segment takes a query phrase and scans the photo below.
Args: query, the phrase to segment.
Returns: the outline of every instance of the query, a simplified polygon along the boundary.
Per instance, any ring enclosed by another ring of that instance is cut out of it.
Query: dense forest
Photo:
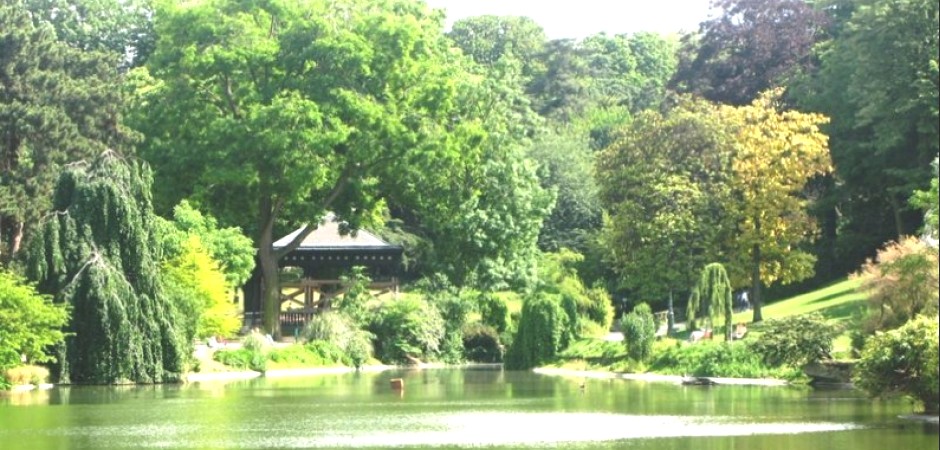
[[[35,286],[35,296],[50,295],[55,302],[31,303],[39,324],[55,330],[26,340],[14,331],[0,333],[0,369],[25,354],[41,362],[44,346],[61,339],[62,305],[69,304],[71,334],[90,323],[105,327],[83,344],[74,338],[59,347],[60,365],[85,363],[95,356],[67,357],[71,353],[120,346],[105,357],[121,360],[102,369],[72,370],[73,377],[97,382],[169,380],[181,371],[178,354],[192,336],[229,332],[238,325],[189,317],[182,337],[173,334],[170,316],[200,309],[226,310],[226,297],[246,279],[256,258],[265,282],[265,329],[277,334],[277,261],[290,249],[274,249],[273,241],[306,223],[293,248],[331,211],[353,229],[368,228],[406,249],[406,281],[481,293],[474,301],[484,310],[491,293],[509,291],[534,295],[521,314],[571,289],[624,313],[643,302],[661,311],[674,299],[688,299],[704,267],[720,262],[734,291],[749,290],[756,322],[769,293],[822,285],[856,271],[887,242],[925,233],[925,210],[935,218],[937,205],[911,203],[914,192],[936,191],[936,159],[940,148],[938,2],[931,0],[716,0],[716,15],[687,36],[640,33],[548,40],[539,24],[525,17],[484,16],[461,19],[445,30],[444,14],[417,0],[268,1],[16,0],[0,5],[0,264],[10,286]],[[598,325],[610,324],[600,311]]]

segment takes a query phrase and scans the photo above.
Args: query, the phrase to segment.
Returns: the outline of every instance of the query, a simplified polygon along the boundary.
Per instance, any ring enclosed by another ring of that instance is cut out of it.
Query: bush
[[[508,307],[505,301],[501,298],[491,293],[485,293],[480,295],[478,302],[482,323],[493,328],[499,333],[506,332],[510,325],[510,316]]]
[[[225,349],[217,351],[213,354],[213,359],[227,366],[238,369],[251,370],[264,373],[266,370],[267,357],[263,352],[256,350],[243,347],[239,349]]]
[[[471,361],[489,363],[496,363],[502,361],[503,357],[503,352],[498,335],[497,330],[490,326],[480,323],[466,325],[463,330],[463,349],[465,357]]]
[[[637,361],[643,362],[648,360],[652,352],[652,345],[655,340],[656,324],[651,308],[645,303],[640,303],[629,313],[623,316],[621,328],[622,327],[625,343],[627,347],[628,356]]]
[[[668,347],[657,353],[654,357],[650,365],[651,370],[659,373],[679,375],[749,378],[777,377],[791,379],[799,376],[799,371],[774,369],[763,364],[762,358],[751,350],[744,341],[724,342],[701,341],[693,344],[689,344],[677,341],[676,345]]]
[[[876,259],[867,261],[853,277],[860,278],[862,282],[860,289],[869,292],[869,313],[862,326],[863,335],[868,336],[877,331],[891,330],[898,327],[920,314],[931,316],[937,314],[940,303],[940,294],[938,290],[938,279],[940,275],[937,250],[914,237],[909,237],[898,243],[891,242],[878,252]],[[855,340],[856,344],[860,344],[863,340]]]
[[[436,359],[440,353],[444,336],[445,324],[439,312],[424,299],[412,296],[403,296],[388,303],[381,309],[370,326],[370,331],[375,335],[376,355],[385,363],[410,363],[409,357],[421,359]]]
[[[756,354],[760,355],[763,360],[768,366],[777,367],[787,365],[793,367],[799,367],[810,362],[830,358],[833,340],[841,332],[838,327],[830,324],[818,313],[769,320],[764,322],[759,338],[747,341]]]
[[[932,317],[920,317],[895,330],[877,334],[869,338],[866,342],[860,359],[854,370],[854,383],[873,396],[892,394],[908,395],[920,402],[926,413],[936,414],[940,408],[940,376],[938,372],[940,349],[938,345],[938,334],[940,334],[940,320],[936,315]]]
[[[550,295],[543,292],[536,292],[528,297],[524,302],[518,327],[513,343],[506,355],[506,367],[510,369],[527,369],[536,367],[551,360],[562,350],[567,347],[572,338],[569,331],[568,315],[562,308],[560,299],[556,296]]]
[[[14,385],[38,385],[48,382],[49,370],[45,367],[33,365],[24,365],[8,369],[2,374],[9,384]]]

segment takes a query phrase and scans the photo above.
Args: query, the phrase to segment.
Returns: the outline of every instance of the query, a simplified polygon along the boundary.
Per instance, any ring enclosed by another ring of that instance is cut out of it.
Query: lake
[[[819,390],[802,387],[734,386],[685,386],[669,383],[558,377],[493,369],[425,369],[256,379],[243,381],[138,387],[80,386],[0,395],[0,449],[139,449],[415,448],[602,448],[711,450],[716,449],[823,449],[882,450],[937,449],[940,445],[937,427],[897,418],[912,411],[904,400],[871,401],[854,389]],[[405,387],[400,393],[389,388],[391,378],[403,378]]]

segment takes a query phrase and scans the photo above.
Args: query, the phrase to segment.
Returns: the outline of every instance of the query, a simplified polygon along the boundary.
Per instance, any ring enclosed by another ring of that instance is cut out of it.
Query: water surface
[[[395,448],[603,448],[707,450],[714,449],[836,449],[869,450],[936,449],[940,444],[936,427],[900,420],[897,415],[911,413],[911,406],[903,401],[871,401],[855,390],[814,390],[806,388],[749,386],[705,387],[631,381],[554,377],[522,372],[470,369],[429,369],[423,370],[258,379],[238,382],[140,387],[62,387],[44,391],[0,396],[0,449],[38,449]],[[401,377],[405,382],[404,392],[391,391],[388,380]]]

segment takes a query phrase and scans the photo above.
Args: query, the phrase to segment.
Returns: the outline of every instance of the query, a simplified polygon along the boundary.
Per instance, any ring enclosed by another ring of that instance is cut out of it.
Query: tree
[[[26,251],[26,275],[37,282],[40,292],[54,294],[55,302],[69,305],[73,313],[65,331],[70,334],[58,356],[57,377],[61,382],[104,384],[119,383],[155,383],[178,380],[191,348],[181,338],[173,321],[171,306],[164,293],[160,278],[159,264],[152,252],[157,248],[150,192],[151,174],[147,166],[109,151],[88,163],[74,164],[61,174],[56,187],[52,213],[44,219],[39,230],[28,241]]]
[[[940,322],[937,315],[920,317],[895,330],[876,334],[867,340],[861,357],[854,370],[853,382],[872,396],[895,394],[908,395],[920,402],[926,414],[936,414],[940,408],[940,367],[938,343],[937,337],[940,332]]]
[[[2,383],[2,373],[7,369],[20,365],[23,357],[32,362],[45,362],[54,359],[47,352],[48,348],[59,344],[66,338],[61,328],[68,322],[68,310],[66,305],[53,303],[49,297],[41,294],[34,287],[21,277],[7,270],[0,270],[0,321],[3,325],[0,329],[0,383]]]
[[[670,297],[675,290],[683,291],[691,286],[699,270],[709,261],[721,259],[727,252],[727,243],[734,228],[730,169],[735,141],[713,105],[681,98],[675,106],[664,113],[643,111],[627,126],[623,128],[615,141],[598,155],[596,168],[601,201],[609,213],[601,238],[624,288],[634,296],[647,301],[660,301]]]
[[[742,106],[751,103],[760,93],[769,89],[785,85],[788,79],[811,64],[813,46],[824,36],[827,25],[826,16],[804,0],[716,0],[712,5],[723,12],[720,16],[701,23],[699,33],[688,35],[682,40],[684,48],[678,71],[670,84],[682,92],[696,93],[712,101]]]
[[[585,251],[588,244],[602,224],[602,209],[599,201],[593,166],[594,156],[588,144],[587,139],[581,138],[573,131],[545,133],[532,143],[527,153],[538,165],[542,188],[555,191],[556,197],[555,205],[539,234],[539,247],[544,251],[558,251],[565,248],[579,252]]]
[[[186,340],[191,342],[195,338],[222,336],[232,336],[237,332],[241,324],[238,315],[238,305],[231,301],[233,293],[220,266],[209,253],[197,235],[191,235],[183,244],[179,254],[167,260],[163,265],[163,281],[167,297],[175,308],[174,320],[179,324]]]
[[[824,198],[827,205],[821,215],[829,224],[834,260],[843,264],[837,276],[850,272],[874,254],[884,242],[919,232],[924,215],[906,204],[911,191],[928,189],[931,177],[930,162],[936,157],[940,139],[940,76],[938,66],[940,31],[940,6],[929,0],[885,0],[847,3],[839,2],[828,10],[838,18],[832,41],[819,47],[820,69],[794,92],[802,108],[823,113],[833,119],[824,129],[829,136],[835,170],[834,179]]]
[[[27,5],[17,0],[0,5],[0,94],[0,257],[8,261],[19,249],[30,229],[50,208],[51,194],[61,167],[68,163],[94,156],[107,149],[124,150],[136,135],[124,126],[119,112],[122,98],[120,77],[116,70],[116,56],[92,51],[83,51],[57,40],[54,29],[45,22],[34,23]]]
[[[633,311],[623,316],[622,324],[624,339],[629,357],[637,361],[644,362],[648,360],[652,354],[652,347],[656,337],[655,335],[656,329],[655,319],[649,305],[645,303],[640,303],[634,307]]]
[[[558,296],[539,291],[528,296],[524,301],[518,329],[511,346],[506,355],[505,362],[507,369],[529,369],[544,364],[569,345],[571,339],[569,317],[561,305]]]
[[[804,279],[812,275],[815,258],[801,249],[798,245],[812,238],[817,226],[807,212],[808,199],[803,195],[807,183],[814,177],[828,173],[831,165],[826,136],[818,128],[828,121],[823,115],[780,109],[779,90],[764,93],[748,107],[722,107],[722,118],[732,126],[737,146],[736,154],[732,165],[732,188],[737,199],[738,234],[735,238],[739,254],[748,256],[742,263],[729,266],[741,276],[750,272],[754,322],[761,322],[761,284],[770,285],[776,282],[787,283]]]
[[[714,319],[719,316],[723,316],[725,328],[725,340],[731,342],[733,305],[732,300],[732,287],[726,271],[723,265],[719,263],[712,263],[705,266],[702,271],[698,283],[692,288],[687,309],[687,320],[690,325],[694,323],[700,312],[704,314],[707,319],[707,325],[708,329],[714,329]]]
[[[938,238],[938,230],[940,230],[940,224],[938,224],[938,208],[940,208],[940,195],[938,195],[938,166],[938,158],[935,158],[932,164],[934,170],[934,174],[929,190],[915,191],[910,201],[912,205],[924,211],[924,233],[936,241]]]
[[[524,83],[543,70],[539,57],[546,39],[542,27],[528,17],[501,16],[485,15],[462,19],[454,22],[448,35],[460,49],[477,63],[490,68],[503,64],[516,65]]]
[[[23,0],[37,25],[43,22],[53,25],[59,39],[73,47],[85,51],[97,51],[106,52],[121,56],[116,62],[121,69],[140,66],[152,52],[155,39],[152,20],[153,14],[152,0]]]
[[[326,211],[332,211],[353,229],[375,221],[386,197],[419,185],[433,188],[413,195],[425,200],[438,194],[433,182],[454,183],[456,173],[478,164],[487,134],[479,114],[472,114],[484,99],[475,97],[483,78],[466,73],[467,62],[452,52],[441,31],[440,18],[419,2],[408,0],[369,1],[240,2],[210,0],[160,8],[157,12],[159,42],[146,71],[137,72],[136,122],[148,135],[142,152],[151,160],[161,180],[156,196],[170,204],[189,196],[201,207],[210,208],[223,224],[239,224],[253,235],[264,282],[263,308],[265,329],[277,335],[279,299],[276,262],[312,231]],[[291,244],[276,250],[272,247],[276,230],[307,223]],[[499,169],[511,173],[521,170],[515,161]],[[417,183],[423,176],[436,179]]]
[[[225,287],[232,291],[241,287],[250,276],[254,266],[254,249],[250,238],[246,237],[239,228],[233,227],[221,228],[214,217],[203,214],[192,206],[188,201],[184,200],[173,208],[173,221],[157,218],[162,259],[166,261],[181,257],[186,252],[193,238],[198,238],[200,250],[213,260],[225,278]]]

